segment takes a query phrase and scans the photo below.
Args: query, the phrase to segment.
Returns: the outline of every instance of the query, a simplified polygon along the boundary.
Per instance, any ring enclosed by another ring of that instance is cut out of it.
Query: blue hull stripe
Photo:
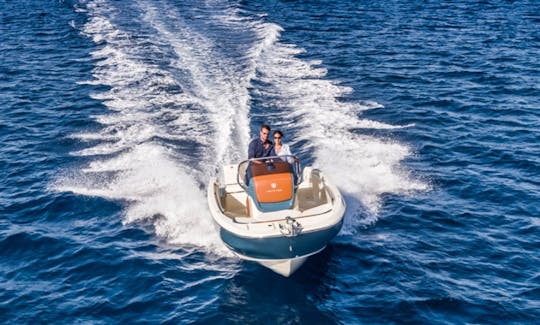
[[[333,227],[313,232],[303,233],[294,237],[285,237],[285,236],[266,238],[250,238],[240,237],[220,227],[220,236],[224,243],[232,250],[237,253],[251,258],[268,259],[287,259],[311,254],[320,250],[325,247],[334,236],[338,233],[342,226],[342,221]]]

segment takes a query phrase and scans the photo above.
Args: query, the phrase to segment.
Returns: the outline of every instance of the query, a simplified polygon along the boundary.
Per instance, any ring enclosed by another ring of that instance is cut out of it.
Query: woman
[[[274,144],[272,151],[271,156],[284,156],[289,155],[293,156],[288,145],[283,143],[282,141],[283,133],[279,130],[277,130],[273,132]],[[282,160],[286,161],[289,163],[293,163],[295,159],[292,157],[283,157]]]

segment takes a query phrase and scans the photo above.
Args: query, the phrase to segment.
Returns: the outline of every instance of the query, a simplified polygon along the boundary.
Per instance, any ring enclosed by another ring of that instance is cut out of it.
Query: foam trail
[[[169,239],[170,243],[195,245],[209,248],[214,251],[224,253],[213,228],[210,219],[205,216],[206,207],[204,195],[198,188],[190,171],[181,169],[161,147],[151,144],[143,144],[126,153],[110,160],[93,162],[84,172],[89,179],[74,178],[70,181],[66,180],[56,189],[72,191],[84,195],[95,196],[127,202],[125,213],[125,223],[140,221],[151,217],[155,219],[154,224],[157,234]],[[96,178],[92,177],[92,173],[101,173],[108,171],[116,172],[114,178],[103,184]]]
[[[93,118],[103,126],[98,130],[70,135],[90,145],[72,154],[91,158],[91,163],[81,168],[77,176],[64,179],[56,184],[56,189],[125,202],[124,222],[152,221],[158,235],[163,236],[171,242],[199,246],[220,254],[227,254],[210,224],[211,219],[206,204],[204,189],[209,177],[215,173],[218,166],[244,158],[249,136],[249,116],[257,113],[249,109],[250,95],[261,96],[266,109],[259,114],[276,126],[292,125],[296,133],[292,146],[300,153],[314,157],[316,166],[324,170],[347,196],[349,220],[367,221],[356,216],[365,209],[375,216],[380,205],[382,193],[406,193],[412,190],[424,189],[425,185],[410,178],[399,163],[411,153],[405,145],[356,134],[352,130],[368,127],[389,129],[402,127],[359,118],[361,111],[381,106],[376,103],[343,103],[337,99],[351,90],[324,79],[327,71],[316,61],[304,61],[296,58],[303,50],[293,45],[279,42],[282,27],[241,13],[226,3],[212,3],[208,16],[210,34],[201,32],[207,26],[183,19],[183,10],[164,2],[140,1],[125,3],[96,0],[87,3],[85,9],[89,18],[82,32],[100,46],[92,55],[96,61],[92,79],[86,83],[107,86],[109,90],[94,94],[109,110]],[[235,54],[229,54],[230,48],[221,48],[218,44],[229,37],[228,32],[240,37]],[[211,9],[215,6],[225,6],[225,10]],[[302,148],[297,147],[298,143],[308,143]],[[218,32],[212,31],[215,27],[223,29]]]
[[[81,31],[100,46],[92,55],[96,60],[93,77],[87,84],[108,86],[109,90],[95,94],[93,98],[102,101],[109,111],[93,118],[104,127],[98,130],[74,134],[70,137],[89,142],[89,146],[72,154],[91,158],[91,162],[73,176],[65,178],[56,183],[54,189],[125,202],[124,222],[151,221],[157,234],[173,243],[199,246],[220,255],[230,255],[221,243],[213,227],[207,206],[204,188],[210,175],[214,175],[218,165],[242,158],[249,139],[248,103],[249,95],[247,90],[250,80],[244,76],[254,74],[254,62],[247,59],[245,71],[230,69],[236,65],[225,60],[212,41],[186,23],[176,8],[162,2],[157,4],[149,1],[122,4],[101,0],[88,2],[84,10],[90,18]],[[131,33],[128,27],[134,23],[142,24]]]
[[[254,91],[268,100],[267,107],[275,117],[275,125],[289,129],[292,124],[296,129],[293,139],[289,138],[293,148],[299,153],[311,151],[315,159],[314,165],[322,169],[338,186],[347,198],[348,214],[345,232],[350,231],[357,225],[373,222],[381,205],[381,194],[386,193],[405,194],[418,190],[425,190],[427,185],[410,177],[407,171],[400,167],[400,162],[411,154],[408,147],[399,143],[358,134],[353,130],[363,128],[392,129],[412,126],[397,126],[359,118],[362,111],[382,106],[373,102],[367,102],[363,104],[341,102],[337,99],[353,90],[324,79],[327,71],[320,66],[321,61],[304,61],[296,58],[303,50],[294,45],[281,43],[277,36],[261,50],[258,64],[259,80],[265,87]],[[262,32],[276,33],[275,27],[262,25]],[[295,145],[299,143],[304,143],[302,149]]]
[[[163,9],[170,13],[173,8],[164,8],[160,10],[149,4],[141,2],[140,6],[145,13],[144,18],[172,47],[177,56],[176,66],[189,66],[192,96],[198,99],[206,109],[206,116],[211,122],[213,132],[212,136],[216,141],[212,146],[212,151],[208,152],[216,168],[224,163],[238,160],[242,152],[241,148],[246,148],[249,132],[247,116],[249,96],[246,89],[248,84],[239,77],[235,79],[229,78],[235,74],[227,68],[232,64],[228,62],[223,62],[216,57],[212,57],[214,50],[211,42],[186,25],[182,25],[182,28],[172,30],[164,21],[159,19]],[[176,25],[181,24],[181,17],[177,15],[169,17],[169,21],[175,21]]]

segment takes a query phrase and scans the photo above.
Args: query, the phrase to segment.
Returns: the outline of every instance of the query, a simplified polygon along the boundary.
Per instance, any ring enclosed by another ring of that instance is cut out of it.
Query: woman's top
[[[286,144],[282,144],[281,149],[279,152],[280,153],[276,152],[276,147],[273,148],[274,154],[270,154],[272,155],[279,156],[293,155],[292,154],[288,145]],[[282,161],[286,161],[289,163],[293,163],[294,161],[295,160],[291,157],[284,157],[280,159],[284,160]]]

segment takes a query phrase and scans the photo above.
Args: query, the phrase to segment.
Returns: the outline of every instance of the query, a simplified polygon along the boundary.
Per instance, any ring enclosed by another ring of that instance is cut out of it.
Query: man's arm
[[[248,149],[248,159],[255,158],[256,140],[252,140],[249,144]]]

